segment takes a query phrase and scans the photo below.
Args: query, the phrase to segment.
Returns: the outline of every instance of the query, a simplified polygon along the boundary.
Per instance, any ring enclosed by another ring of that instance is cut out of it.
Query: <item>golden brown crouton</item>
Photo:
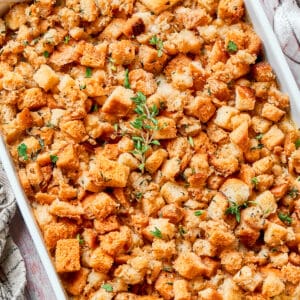
[[[170,300],[173,298],[174,298],[173,286],[175,277],[174,274],[165,272],[161,272],[155,283],[155,288],[164,299]]]
[[[179,280],[175,280],[173,284],[174,298],[174,300],[190,300],[191,298],[191,294],[189,291],[188,285],[188,281],[180,279]]]
[[[262,117],[263,117],[271,121],[276,122],[277,122],[284,116],[285,112],[282,110],[271,104],[267,103],[265,103],[262,109],[262,114],[261,112]]]
[[[198,293],[198,299],[201,300],[222,300],[223,298],[215,289],[211,288],[208,288],[204,289],[199,292]]]
[[[91,163],[90,171],[90,175],[93,179],[95,184],[99,186],[116,187],[125,187],[126,185],[130,170],[130,168],[117,162],[108,159],[102,155],[99,155],[96,160],[92,165]]]
[[[62,44],[57,47],[57,50],[55,50],[49,59],[49,62],[58,68],[76,61],[79,60],[80,54],[80,48],[78,44],[78,46],[66,44]]]
[[[92,0],[80,0],[80,4],[81,18],[85,21],[90,22],[95,21],[99,13],[99,10],[97,6],[96,1]]]
[[[232,24],[232,23],[236,23],[243,17],[244,13],[244,8],[243,1],[241,0],[222,0],[219,2],[217,14],[218,14],[219,19],[220,18],[226,22]]]
[[[186,108],[186,113],[189,115],[195,116],[195,117],[199,118],[201,122],[205,123],[209,121],[209,120],[214,114],[216,110],[215,106],[212,102],[210,97],[202,96],[197,96],[192,100]]]
[[[200,257],[198,257],[195,253],[191,252],[183,252],[185,253],[180,253],[174,263],[174,268],[179,274],[185,278],[190,279],[192,279],[196,277],[205,273],[206,267],[203,263]]]
[[[78,220],[80,220],[81,216],[84,212],[82,206],[80,205],[73,205],[67,202],[56,199],[56,200],[53,201],[50,206],[50,213],[60,217],[64,217],[73,219]]]
[[[84,216],[89,219],[95,219],[103,220],[116,211],[117,204],[116,203],[107,193],[102,192],[100,193],[96,193],[88,196],[83,200],[82,204],[84,211]]]
[[[171,139],[176,137],[176,132],[177,132],[175,120],[167,117],[160,116],[156,118],[158,122],[158,130],[155,130],[153,133],[153,139],[159,139],[157,140],[166,139]]]
[[[285,286],[281,279],[279,277],[272,273],[271,273],[267,275],[267,276],[264,280],[262,287],[262,294],[267,297],[273,297],[281,294],[284,290]]]
[[[199,26],[208,25],[211,21],[211,17],[207,14],[205,10],[200,8],[196,9],[194,9],[186,8],[181,6],[177,8],[175,12],[175,16],[179,24],[183,24],[183,26],[187,29],[191,29],[195,28]]]
[[[135,56],[135,52],[136,46],[132,41],[128,40],[122,40],[120,41],[114,41],[116,42],[110,44],[109,47],[109,53],[112,60],[114,64],[119,65],[127,65],[131,63],[134,60]]]
[[[141,18],[137,16],[132,16],[131,18],[127,19],[123,29],[123,33],[129,38],[131,38],[137,36],[142,33],[145,29],[145,25],[142,18]]]
[[[151,174],[155,173],[161,165],[166,158],[167,158],[168,154],[164,149],[159,149],[155,151],[146,159],[145,165],[145,169]]]
[[[59,82],[59,78],[57,74],[47,65],[41,65],[39,69],[34,73],[33,78],[40,87],[47,91],[54,87]]]
[[[81,65],[90,67],[95,68],[103,68],[105,64],[106,55],[107,49],[107,44],[108,43],[104,42],[102,43],[94,46],[93,44],[89,43],[85,43],[80,47],[80,51],[82,55],[80,59],[80,63]]]
[[[57,167],[63,169],[72,170],[77,169],[79,165],[79,161],[77,152],[76,147],[72,144],[68,144],[67,146],[62,149],[59,153],[57,162],[56,163]]]
[[[179,0],[172,0],[165,2],[167,1],[161,0],[142,0],[141,2],[151,11],[152,11],[156,14],[158,14],[176,4]]]
[[[46,105],[47,105],[47,99],[43,93],[42,92],[40,88],[31,88],[25,90],[22,98],[19,100],[18,107],[21,110],[25,108],[27,108],[31,110],[34,110],[42,107]]]
[[[247,291],[251,291],[252,292],[262,283],[263,279],[260,273],[254,272],[250,267],[246,266],[243,266],[240,271],[237,272],[233,278],[234,281],[242,288]]]
[[[166,183],[161,187],[161,194],[168,204],[169,203],[175,203],[179,204],[187,200],[188,198],[188,193],[186,189],[184,187],[170,181]]]
[[[97,233],[101,234],[105,234],[105,233],[117,230],[120,228],[120,225],[117,219],[117,217],[116,215],[112,215],[103,220],[95,219],[93,225],[94,223],[94,227],[97,232]]]
[[[179,222],[180,222],[183,217],[183,209],[178,206],[175,204],[167,204],[162,208],[160,212],[162,217],[168,219],[169,219],[170,222],[175,224]]]
[[[67,292],[74,296],[77,296],[81,294],[85,286],[86,286],[88,275],[90,273],[89,269],[85,268],[81,268],[80,270],[71,274],[70,277],[67,278],[67,280],[63,281],[63,286],[66,288]]]
[[[83,121],[79,120],[69,120],[71,121],[60,122],[60,124],[59,126],[62,132],[66,134],[69,137],[73,139],[75,143],[79,143],[84,141],[88,138]]]
[[[100,39],[109,40],[113,40],[118,39],[118,38],[122,33],[124,27],[126,23],[126,20],[122,18],[113,18],[111,22],[105,28],[102,32],[99,37]],[[107,3],[106,0],[105,3]]]
[[[214,121],[215,124],[225,129],[230,130],[232,129],[231,118],[239,113],[239,111],[235,108],[228,106],[221,106],[217,111],[216,117]]]
[[[296,266],[290,263],[289,263],[282,267],[282,271],[284,278],[287,282],[290,282],[294,284],[299,284],[300,280],[300,267],[298,266]]]
[[[62,272],[70,272],[79,271],[80,269],[80,254],[79,243],[78,239],[59,239],[56,246],[55,257],[55,265],[57,272],[61,273]]]
[[[286,240],[287,234],[287,230],[286,228],[275,223],[270,222],[267,226],[267,228],[265,231],[264,235],[264,239],[265,243],[272,247],[282,245]]]
[[[230,136],[231,141],[238,146],[244,151],[247,150],[249,142],[248,131],[248,122],[242,122],[239,126],[232,131],[229,136]]]
[[[144,95],[148,96],[154,94],[157,88],[157,84],[152,73],[147,72],[142,69],[136,69],[129,72],[129,80],[131,88],[132,89],[136,92],[141,91]]]
[[[261,141],[269,150],[273,150],[276,146],[282,145],[285,137],[285,134],[279,129],[277,125],[274,125],[264,134],[261,140]]]
[[[235,93],[235,107],[241,111],[253,110],[255,106],[256,99],[254,91],[251,88],[243,86],[236,86]]]
[[[259,175],[261,174],[270,172],[271,169],[273,165],[273,161],[271,157],[267,156],[257,161],[253,164],[253,168],[256,174]]]
[[[169,241],[165,241],[160,239],[155,239],[152,244],[152,248],[153,254],[156,259],[166,259],[170,258],[177,253],[176,248],[175,241],[173,240]]]
[[[151,47],[145,45],[141,45],[139,49],[139,59],[144,69],[147,71],[155,74],[160,72],[164,66],[164,65],[168,58],[168,56],[164,53],[160,56],[157,50]]]
[[[144,229],[143,233],[146,238],[151,241],[155,238],[161,238],[165,240],[168,240],[173,238],[175,234],[175,229],[177,228],[173,225],[175,224],[170,223],[168,219],[162,218],[149,218],[149,225]]]
[[[237,271],[241,269],[243,261],[243,254],[237,251],[229,249],[222,251],[220,255],[221,260],[221,264],[222,266],[228,273],[233,274],[237,272]]]
[[[115,88],[111,94],[106,100],[102,108],[102,111],[106,113],[115,115],[119,117],[127,115],[131,108],[133,103],[131,99],[135,96],[132,90],[124,88],[124,87],[119,86]]]
[[[113,264],[114,261],[112,257],[105,252],[101,247],[98,247],[92,252],[89,263],[90,263],[91,267],[98,271],[103,273],[107,273],[111,268]]]
[[[18,3],[20,4],[15,4],[9,11],[6,15],[5,18],[5,22],[8,28],[12,30],[15,30],[21,27],[21,25],[25,24],[27,20],[26,19],[25,9],[27,8],[27,5],[22,3]]]
[[[245,222],[241,222],[236,228],[235,230],[235,234],[238,239],[244,244],[248,246],[253,246],[259,237],[260,232],[258,230],[254,229],[251,227]]]
[[[275,79],[275,75],[273,73],[272,68],[269,63],[265,62],[260,62],[252,66],[252,75],[255,80],[259,82],[267,82],[272,81]]]

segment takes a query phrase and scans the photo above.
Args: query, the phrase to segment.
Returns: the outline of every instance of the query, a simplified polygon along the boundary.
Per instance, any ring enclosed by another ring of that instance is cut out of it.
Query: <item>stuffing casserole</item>
[[[300,134],[289,118],[289,98],[279,90],[271,66],[263,60],[260,39],[245,20],[243,0],[138,0],[65,0],[38,0],[14,5],[0,22],[0,127],[17,166],[20,180],[31,204],[48,249],[65,288],[72,299],[108,300],[138,300],[173,299],[177,300],[300,299],[300,194]]]

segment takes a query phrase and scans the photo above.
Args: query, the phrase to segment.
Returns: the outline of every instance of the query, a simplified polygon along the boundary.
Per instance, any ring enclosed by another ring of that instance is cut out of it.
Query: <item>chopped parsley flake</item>
[[[292,221],[292,218],[287,214],[285,214],[281,212],[279,212],[278,215],[279,219],[283,222],[289,224],[287,225],[291,225]]]
[[[159,230],[156,226],[154,231],[150,231],[150,232],[154,237],[162,239],[160,238],[162,238],[162,234],[160,230]]]
[[[237,46],[235,42],[234,44],[234,42],[230,40],[227,45],[227,52],[228,52],[232,54],[237,52],[238,51],[238,47]]]
[[[155,45],[157,50],[158,56],[158,57],[162,57],[163,53],[163,41],[155,35],[154,36],[153,35],[149,41],[150,45]]]
[[[50,159],[53,164],[57,164],[56,163],[58,160],[58,156],[56,155],[50,155]]]
[[[23,158],[25,161],[28,160],[27,149],[27,148],[26,144],[22,143],[17,147],[17,149],[19,157]]]
[[[129,71],[127,68],[125,71],[124,86],[126,89],[130,89],[129,75]]]
[[[87,78],[91,78],[92,76],[92,69],[89,67],[86,68],[85,77]]]
[[[194,215],[196,216],[200,216],[204,213],[203,212],[202,210],[198,210],[194,212]]]
[[[49,58],[50,55],[48,51],[44,51],[43,54],[43,55],[45,58]]]
[[[102,285],[101,288],[102,288],[107,292],[113,292],[113,288],[111,284],[106,283]]]

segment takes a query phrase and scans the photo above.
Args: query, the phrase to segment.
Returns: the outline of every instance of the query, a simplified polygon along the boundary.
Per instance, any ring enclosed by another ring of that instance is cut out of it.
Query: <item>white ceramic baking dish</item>
[[[267,18],[259,1],[245,0],[246,9],[248,13],[248,17],[251,21],[255,30],[259,35],[263,42],[266,60],[272,65],[282,90],[283,91],[289,94],[291,103],[291,116],[295,123],[300,125],[300,93],[280,47]],[[48,276],[54,292],[58,300],[68,299],[65,293],[46,248],[40,231],[34,217],[29,203],[21,186],[13,163],[2,137],[0,137],[0,157],[16,197],[17,203],[21,212],[25,222],[34,242],[38,253]]]

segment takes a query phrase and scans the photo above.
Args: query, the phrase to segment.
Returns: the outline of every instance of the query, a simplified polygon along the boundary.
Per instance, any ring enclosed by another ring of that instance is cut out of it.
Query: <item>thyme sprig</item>
[[[146,102],[147,100],[146,96],[140,91],[132,99],[136,106],[134,110],[137,114],[135,120],[130,123],[132,127],[139,130],[137,135],[132,136],[132,141],[133,139],[135,149],[131,153],[135,154],[140,161],[139,169],[144,172],[146,157],[146,153],[149,149],[151,145],[160,145],[159,141],[153,138],[154,131],[159,130],[158,120],[156,118],[159,113],[158,107],[154,104],[153,106],[149,107]]]

